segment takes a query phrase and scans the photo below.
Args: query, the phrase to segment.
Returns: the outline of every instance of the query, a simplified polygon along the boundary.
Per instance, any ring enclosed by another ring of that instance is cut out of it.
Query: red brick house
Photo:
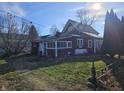
[[[32,53],[34,54],[38,54],[42,56],[53,57],[66,57],[72,55],[82,54],[89,53],[99,53],[101,48],[102,42],[102,37],[100,37],[98,32],[90,26],[82,24],[72,20],[68,20],[66,24],[61,33],[61,34],[53,36],[48,36],[50,35],[44,36],[43,36],[39,39],[41,40],[37,40],[34,42],[32,42]]]

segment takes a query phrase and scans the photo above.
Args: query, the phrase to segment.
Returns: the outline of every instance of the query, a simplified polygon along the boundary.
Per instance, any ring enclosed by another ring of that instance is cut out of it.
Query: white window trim
[[[67,48],[73,48],[72,47],[72,41],[68,41],[66,42],[67,44]],[[68,44],[71,43],[71,46],[69,47]]]
[[[77,45],[80,49],[81,48],[83,47],[83,39],[77,39]],[[80,46],[78,41],[82,41],[82,46],[80,43]]]
[[[92,40],[88,40],[88,48],[92,48],[93,46],[93,41]],[[90,43],[91,41],[91,47],[90,45],[89,41]]]
[[[57,48],[58,49],[64,49],[67,47],[67,42],[65,41],[58,41],[56,42],[62,44],[60,43],[65,42],[66,43],[66,47],[61,47],[61,46],[58,48],[58,45]]]
[[[57,46],[57,49],[63,49],[72,48],[72,41],[56,41],[59,42],[66,42],[66,47],[60,47],[58,48]],[[71,47],[68,47],[68,43],[71,42]]]
[[[58,48],[58,45],[57,48],[58,49],[64,49],[72,48],[72,41],[57,41],[57,43],[60,42],[65,42],[66,43],[66,47],[60,47]],[[68,43],[71,42],[71,46],[69,48]],[[51,48],[47,47],[47,49],[54,49],[56,48]],[[48,44],[48,43],[47,42],[47,44]]]
[[[51,42],[47,42],[47,48],[52,49],[56,48],[55,47],[54,44],[55,46],[55,42]],[[48,45],[50,43],[53,45],[50,47]]]

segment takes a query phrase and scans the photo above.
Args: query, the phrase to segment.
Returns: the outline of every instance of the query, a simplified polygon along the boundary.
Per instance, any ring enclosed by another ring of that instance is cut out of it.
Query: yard
[[[91,90],[91,89],[87,87],[87,78],[91,76],[91,71],[90,73],[91,67],[91,63],[94,59],[95,61],[95,66],[97,71],[101,69],[106,67],[106,64],[100,55],[95,57],[92,55],[77,56],[65,59],[60,59],[56,60],[50,59],[48,60],[32,56],[28,55],[25,56],[21,56],[13,58],[9,58],[0,60],[0,90]]]

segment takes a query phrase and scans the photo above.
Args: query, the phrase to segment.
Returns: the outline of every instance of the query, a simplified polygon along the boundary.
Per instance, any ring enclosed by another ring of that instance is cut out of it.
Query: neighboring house
[[[43,36],[38,40],[37,40],[34,42],[32,42],[32,53],[34,54],[38,54],[42,56],[51,57],[66,57],[72,55],[82,54],[89,53],[99,53],[101,48],[102,42],[102,37],[100,37],[98,32],[90,26],[82,24],[72,20],[68,20],[63,30],[59,36],[58,35],[56,36],[51,36],[49,35]]]

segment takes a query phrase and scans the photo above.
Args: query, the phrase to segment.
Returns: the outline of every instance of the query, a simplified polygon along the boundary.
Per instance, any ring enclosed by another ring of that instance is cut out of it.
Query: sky
[[[76,20],[74,21],[79,21],[78,17],[76,15],[76,11],[82,9],[87,9],[90,16],[95,16],[95,23],[91,26],[99,32],[101,36],[103,36],[104,28],[104,23],[106,11],[112,9],[116,12],[118,17],[121,19],[122,16],[124,16],[124,3],[116,3],[118,2],[112,3],[113,2],[109,3],[95,2],[96,3],[88,2],[68,2],[38,2],[34,3],[28,2],[20,3],[22,2],[13,3],[15,2],[9,3],[3,3],[1,1],[0,6],[0,10],[6,11],[19,16],[28,20],[32,21],[36,26],[39,34],[42,35],[46,35],[51,33],[50,30],[50,29],[52,25],[56,25],[61,32],[64,26],[68,20],[69,19]]]

